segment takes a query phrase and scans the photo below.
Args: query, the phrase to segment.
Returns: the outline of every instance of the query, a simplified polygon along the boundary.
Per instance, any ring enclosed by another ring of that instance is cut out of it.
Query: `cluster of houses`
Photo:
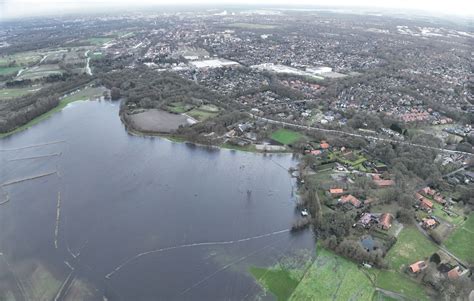
[[[439,262],[436,262],[437,268],[433,276],[441,278],[446,278],[452,280],[456,280],[469,272],[469,270],[462,267],[456,262],[441,252],[436,253],[432,256],[436,256],[439,258]],[[413,277],[419,274],[428,267],[428,263],[424,260],[419,261],[415,262],[408,267],[408,271]]]
[[[433,189],[429,187],[425,187],[415,193],[415,197],[416,199],[419,203],[415,205],[416,208],[420,208],[430,213],[434,207],[433,200],[438,203],[444,206],[445,206],[447,202],[446,201],[440,193]]]

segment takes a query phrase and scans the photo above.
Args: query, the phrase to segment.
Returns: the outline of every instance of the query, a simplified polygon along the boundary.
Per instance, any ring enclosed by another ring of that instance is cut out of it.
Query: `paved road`
[[[302,125],[281,121],[261,117],[248,113],[252,118],[274,124],[282,125],[284,126],[303,129],[308,130],[314,130],[318,131],[331,133],[336,134],[341,134],[349,136],[379,141],[393,143],[429,149],[446,153],[467,155],[470,156],[474,156],[473,154],[465,152],[434,147],[397,140],[385,138],[376,137],[372,136],[353,133],[337,130],[328,129],[316,127]]]

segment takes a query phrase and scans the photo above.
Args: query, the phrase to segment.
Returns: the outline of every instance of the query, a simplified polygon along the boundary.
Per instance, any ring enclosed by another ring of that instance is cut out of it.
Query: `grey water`
[[[255,154],[172,142],[159,137],[139,137],[128,134],[118,116],[119,104],[107,102],[77,102],[28,130],[0,140],[0,184],[51,172],[55,174],[6,186],[0,192],[0,200],[8,198],[8,202],[0,206],[0,250],[19,280],[23,277],[20,267],[27,261],[41,262],[61,283],[74,268],[74,276],[89,282],[100,301],[104,296],[109,300],[253,300],[265,295],[262,289],[248,271],[251,266],[273,266],[284,257],[303,250],[313,251],[314,240],[310,231],[294,234],[287,231],[298,216],[295,207],[296,184],[286,169],[298,163],[292,154]],[[1,275],[7,274],[0,265],[0,289],[17,289]],[[58,191],[61,197],[58,235],[55,237]],[[165,248],[171,249],[147,254],[134,258],[138,254]],[[222,244],[200,244],[211,242],[229,242]],[[173,248],[193,244],[197,246]]]

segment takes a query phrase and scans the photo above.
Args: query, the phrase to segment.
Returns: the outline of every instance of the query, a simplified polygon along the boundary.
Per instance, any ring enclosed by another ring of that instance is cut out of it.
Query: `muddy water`
[[[50,175],[5,186],[0,197],[10,201],[0,206],[0,250],[4,263],[0,259],[0,289],[18,298],[39,298],[40,288],[51,286],[53,291],[73,270],[72,277],[88,284],[91,300],[105,296],[110,300],[252,300],[264,294],[247,271],[251,265],[272,266],[282,258],[302,249],[312,250],[314,242],[310,232],[294,235],[287,231],[298,213],[294,211],[295,184],[285,169],[297,163],[291,155],[264,155],[202,147],[168,141],[164,139],[137,137],[127,134],[118,116],[119,105],[105,102],[77,102],[31,129],[0,141],[0,184],[54,172]],[[36,275],[32,284],[32,271],[45,274],[44,269],[54,280],[47,281]],[[75,294],[78,288],[67,291]]]

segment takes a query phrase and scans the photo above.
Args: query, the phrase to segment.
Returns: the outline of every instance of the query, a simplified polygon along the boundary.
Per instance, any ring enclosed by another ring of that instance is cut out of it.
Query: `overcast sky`
[[[146,0],[0,0],[0,18],[19,17],[46,14],[55,14],[68,13],[89,8],[120,7],[133,7],[149,5],[198,5],[202,4],[215,5],[228,5],[240,4],[244,5],[248,4],[257,5],[312,5],[335,6],[353,6],[370,7],[423,10],[429,12],[464,15],[474,15],[474,0],[294,0],[290,1],[286,0],[260,0],[256,1],[246,0],[241,1],[237,0]]]

